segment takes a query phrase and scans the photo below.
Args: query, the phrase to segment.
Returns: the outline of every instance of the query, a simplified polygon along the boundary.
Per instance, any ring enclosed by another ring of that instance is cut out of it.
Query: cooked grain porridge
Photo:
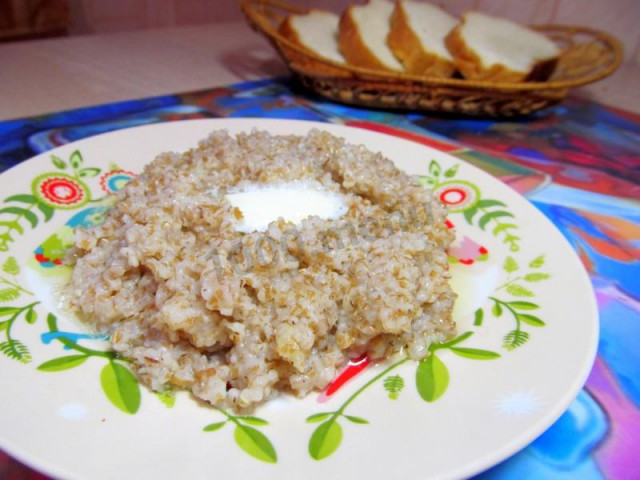
[[[325,387],[350,358],[365,354],[377,360],[397,353],[417,360],[427,355],[429,344],[449,339],[456,331],[451,316],[455,296],[450,287],[446,251],[453,235],[445,225],[446,209],[415,179],[396,168],[390,160],[316,129],[305,136],[274,136],[260,130],[234,136],[218,130],[185,154],[162,153],[123,189],[102,226],[76,230],[74,247],[67,258],[75,266],[66,294],[72,308],[96,330],[109,334],[115,352],[128,360],[142,382],[157,391],[181,387],[217,407],[249,410],[284,391],[300,396]],[[281,218],[268,224],[265,231],[240,232],[243,212],[228,201],[226,194],[267,184],[280,186],[298,182],[310,182],[318,189],[341,197],[345,207],[336,218],[307,217],[295,224]]]

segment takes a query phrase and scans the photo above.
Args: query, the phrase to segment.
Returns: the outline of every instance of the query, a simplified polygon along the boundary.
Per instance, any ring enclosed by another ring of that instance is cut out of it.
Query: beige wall
[[[478,9],[491,13],[508,17],[524,23],[554,23],[589,26],[605,30],[617,36],[625,44],[625,60],[640,64],[640,0],[434,0],[452,13],[459,13],[467,9]],[[242,15],[239,8],[239,0],[68,0],[71,7],[71,34],[80,34],[121,31],[242,20]],[[327,8],[340,12],[351,0],[292,0],[288,2],[305,7],[312,6]]]

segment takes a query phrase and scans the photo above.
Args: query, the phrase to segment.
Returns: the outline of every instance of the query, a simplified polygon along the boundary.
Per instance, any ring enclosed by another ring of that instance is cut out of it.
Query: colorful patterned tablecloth
[[[601,334],[597,359],[584,389],[557,422],[524,450],[478,477],[485,479],[629,479],[640,478],[640,335],[640,116],[578,99],[569,99],[561,105],[525,119],[502,121],[376,111],[336,105],[300,91],[285,78],[233,85],[202,91],[116,103],[0,123],[0,172],[34,155],[66,143],[116,129],[159,122],[212,117],[262,117],[299,119],[339,123],[401,136],[449,152],[488,171],[521,192],[557,226],[577,252],[590,275],[600,310]],[[46,479],[0,453],[0,479]]]

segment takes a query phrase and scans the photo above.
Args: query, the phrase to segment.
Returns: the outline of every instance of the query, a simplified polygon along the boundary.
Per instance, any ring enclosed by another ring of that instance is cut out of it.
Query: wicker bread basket
[[[283,58],[291,72],[304,86],[329,99],[343,103],[378,108],[435,111],[469,115],[505,117],[525,115],[560,102],[571,88],[597,81],[611,74],[619,65],[622,59],[622,46],[616,38],[603,32],[583,27],[548,25],[531,27],[549,36],[563,51],[553,75],[548,81],[515,83],[478,81],[454,78],[437,78],[404,73],[386,72],[342,64],[323,58],[280,35],[277,27],[289,13],[305,13],[303,9],[273,0],[242,0],[242,10],[252,27],[266,36]]]

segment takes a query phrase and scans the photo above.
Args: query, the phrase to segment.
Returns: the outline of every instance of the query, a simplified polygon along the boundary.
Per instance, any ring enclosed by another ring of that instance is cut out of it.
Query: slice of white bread
[[[478,12],[466,12],[462,18],[462,22],[449,33],[445,40],[446,45],[454,58],[455,65],[465,78],[492,81],[517,82],[527,80],[545,80],[551,75],[560,54],[559,48],[546,36],[509,20],[492,16]]]
[[[391,17],[391,28],[386,41],[397,58],[401,60],[407,72],[411,73],[442,77],[451,77],[456,69],[453,58],[445,45],[444,40],[447,35],[458,23],[457,19],[438,7],[426,2],[398,0]]]
[[[390,50],[386,42],[390,26],[390,18],[393,11],[394,5],[386,0],[370,0],[366,5],[351,5],[345,10],[340,19],[338,39],[340,49],[349,64],[374,69],[392,71],[402,71],[403,67]]]
[[[323,10],[311,10],[306,14],[297,14],[287,16],[280,26],[279,31],[282,35],[299,45],[313,52],[322,57],[341,63],[346,63],[345,60],[338,47],[337,37],[339,20],[339,16],[335,13]]]

